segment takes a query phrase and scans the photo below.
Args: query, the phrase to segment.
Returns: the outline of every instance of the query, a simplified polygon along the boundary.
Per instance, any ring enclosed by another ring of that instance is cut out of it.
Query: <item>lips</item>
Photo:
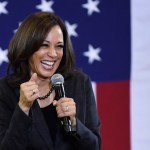
[[[54,65],[55,61],[52,61],[45,60],[41,61],[42,66],[46,69],[52,69]]]

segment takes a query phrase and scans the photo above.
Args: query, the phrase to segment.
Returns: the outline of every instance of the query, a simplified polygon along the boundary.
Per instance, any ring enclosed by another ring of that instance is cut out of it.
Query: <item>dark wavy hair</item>
[[[22,83],[28,81],[30,78],[30,68],[28,60],[33,54],[33,53],[39,49],[46,37],[48,33],[55,25],[59,25],[62,31],[63,35],[64,43],[63,56],[60,64],[56,72],[60,73],[66,78],[73,69],[74,71],[75,63],[75,59],[73,47],[65,25],[62,19],[58,16],[53,13],[43,12],[38,12],[29,16],[24,20],[19,28],[11,40],[9,46],[8,51],[8,55],[9,63],[7,71],[8,77],[9,75],[8,82],[13,86],[18,86]]]

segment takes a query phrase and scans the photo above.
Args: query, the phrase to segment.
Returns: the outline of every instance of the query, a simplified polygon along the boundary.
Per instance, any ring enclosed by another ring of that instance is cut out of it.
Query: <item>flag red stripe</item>
[[[102,124],[101,128],[102,144],[102,150],[113,150],[111,149],[118,150],[130,150],[130,117],[129,119],[130,114],[129,97],[130,99],[129,92],[129,81],[120,81],[115,82],[112,82],[98,83],[96,88],[97,98],[98,112],[99,112]]]

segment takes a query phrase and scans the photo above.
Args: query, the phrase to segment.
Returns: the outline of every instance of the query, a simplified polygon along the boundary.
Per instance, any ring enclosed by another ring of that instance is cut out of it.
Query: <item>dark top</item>
[[[56,108],[51,104],[46,107],[42,108],[41,109],[44,115],[46,122],[47,123],[51,138],[52,138],[53,144],[55,147],[56,133],[57,127],[58,123],[59,123],[57,119],[57,115]]]
[[[55,147],[54,147],[52,138],[49,133],[50,133],[46,121],[37,101],[34,102],[31,108],[31,114],[32,115],[28,116],[22,111],[18,105],[19,97],[19,88],[12,88],[7,82],[7,77],[0,79],[0,150],[100,150],[101,140],[99,132],[100,125],[99,118],[97,113],[95,100],[90,80],[88,76],[78,71],[74,71],[71,76],[71,77],[64,81],[65,85],[64,84],[65,89],[66,97],[70,97],[73,98],[76,104],[76,113],[77,123],[76,134],[65,134],[60,126],[58,126],[56,132]]]

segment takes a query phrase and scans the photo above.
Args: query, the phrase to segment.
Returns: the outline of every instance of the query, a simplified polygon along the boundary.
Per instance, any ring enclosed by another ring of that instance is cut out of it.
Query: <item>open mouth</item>
[[[55,63],[55,61],[50,61],[45,60],[41,61],[42,66],[46,69],[52,69]]]

